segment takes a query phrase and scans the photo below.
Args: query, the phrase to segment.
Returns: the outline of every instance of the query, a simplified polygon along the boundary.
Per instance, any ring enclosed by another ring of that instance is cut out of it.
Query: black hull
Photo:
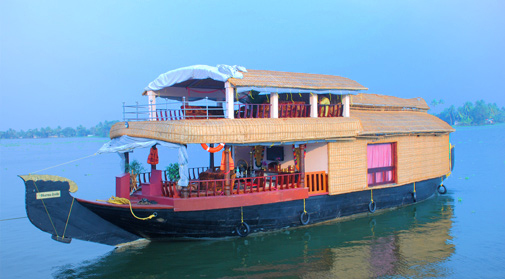
[[[157,217],[150,220],[139,220],[134,218],[130,212],[129,208],[108,206],[84,201],[79,201],[83,206],[109,222],[133,234],[149,239],[196,238],[210,238],[238,236],[237,228],[241,223],[242,215],[244,222],[248,224],[251,233],[267,231],[273,231],[286,228],[303,226],[300,217],[304,210],[304,200],[291,201],[243,207],[198,211],[188,211],[176,212],[172,209],[135,209],[135,215],[143,217],[148,216],[156,211]],[[305,200],[305,208],[310,216],[309,224],[314,224],[342,217],[369,212],[369,205],[371,198],[371,190],[338,195],[326,195],[312,196]],[[373,196],[377,210],[397,207],[415,203],[413,196],[414,183],[401,186],[381,189],[373,189]],[[415,184],[417,202],[427,199],[434,194],[444,177],[417,182]]]

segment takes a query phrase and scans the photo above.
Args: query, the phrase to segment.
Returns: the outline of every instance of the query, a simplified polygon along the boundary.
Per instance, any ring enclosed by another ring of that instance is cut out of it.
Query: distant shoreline
[[[60,125],[55,128],[47,127],[24,130],[17,131],[11,128],[6,131],[0,131],[0,139],[26,139],[49,138],[53,138],[92,137],[109,137],[109,133],[112,125],[120,121],[104,121],[88,129],[81,125],[77,126],[75,129],[71,127],[67,127],[63,128]]]

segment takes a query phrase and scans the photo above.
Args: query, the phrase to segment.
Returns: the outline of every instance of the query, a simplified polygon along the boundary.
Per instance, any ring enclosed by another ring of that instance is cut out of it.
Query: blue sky
[[[249,1],[98,1],[5,1],[0,1],[0,130],[82,125],[90,127],[104,120],[122,120],[122,103],[147,102],[141,95],[144,87],[161,73],[180,67],[197,64],[215,65],[219,64],[242,65],[248,68],[338,75],[350,78],[369,88],[369,92],[408,98],[423,97],[429,104],[432,99],[444,99],[446,104],[460,105],[465,101],[485,100],[505,107],[505,96],[502,83],[505,78],[505,1]]]

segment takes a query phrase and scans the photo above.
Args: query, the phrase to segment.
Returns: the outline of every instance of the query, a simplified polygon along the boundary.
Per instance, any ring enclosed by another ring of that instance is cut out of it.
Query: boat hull
[[[27,175],[28,176],[21,176],[25,183],[26,192],[25,193],[27,217],[33,225],[43,231],[51,234],[53,239],[65,243],[70,243],[73,238],[110,245],[117,245],[122,243],[131,242],[140,238],[136,235],[128,232],[105,220],[82,205],[73,197],[69,194],[70,186],[69,181],[60,181],[50,180],[57,176],[48,177],[44,176],[40,177]]]
[[[156,217],[150,220],[140,220],[133,217],[129,207],[121,207],[82,200],[78,200],[80,204],[107,221],[133,234],[149,239],[196,238],[209,238],[228,237],[260,232],[273,231],[286,228],[303,226],[301,215],[305,209],[311,218],[306,224],[314,224],[342,217],[369,212],[369,206],[372,196],[371,189],[363,191],[336,195],[322,195],[312,196],[306,199],[249,206],[219,209],[191,211],[176,211],[172,208],[155,207],[143,208],[134,208],[135,215],[143,218],[156,212]],[[445,177],[415,182],[416,201],[414,201],[414,183],[393,187],[373,189],[373,198],[377,210],[397,207],[411,204],[427,199],[433,195]],[[246,233],[237,231],[243,220],[248,226]]]

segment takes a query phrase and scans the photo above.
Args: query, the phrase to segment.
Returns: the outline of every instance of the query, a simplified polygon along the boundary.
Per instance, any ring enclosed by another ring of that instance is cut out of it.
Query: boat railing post
[[[149,100],[149,119],[147,120],[151,121],[154,120],[153,113],[153,100]]]
[[[209,158],[210,162],[209,163],[209,167],[212,173],[214,170],[214,153],[210,152],[209,153]],[[212,143],[208,145],[211,147],[209,148],[213,148],[214,146],[214,144]]]
[[[139,118],[139,113],[138,109],[139,105],[138,106],[138,101],[136,101],[136,119],[138,122]]]
[[[305,161],[304,154],[305,145],[301,144],[299,148],[300,148],[300,167],[299,165],[300,171],[300,187],[303,188],[305,187],[305,167],[304,169],[305,165],[304,159]]]
[[[209,113],[208,100],[208,96],[205,97],[206,111],[206,116],[208,120],[209,118]]]
[[[186,107],[185,96],[183,96],[182,99],[182,105],[183,103],[182,107],[183,109],[182,108],[183,112],[183,119],[186,119]]]
[[[225,148],[224,154],[223,154],[225,157],[225,186],[224,184],[225,191],[225,195],[229,196],[231,194],[230,191],[230,180],[231,180],[229,160],[230,156],[229,155],[230,149],[229,145],[226,145]]]
[[[125,102],[123,102],[123,121],[126,121],[125,104]]]

